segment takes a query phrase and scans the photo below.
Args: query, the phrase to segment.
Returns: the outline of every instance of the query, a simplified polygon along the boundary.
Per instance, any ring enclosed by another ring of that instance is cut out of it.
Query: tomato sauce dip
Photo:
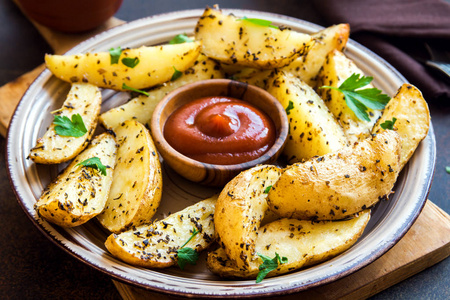
[[[184,155],[198,161],[211,164],[228,165],[241,163],[253,160],[261,156],[269,150],[275,142],[276,130],[273,122],[263,111],[244,101],[235,98],[218,96],[219,97],[208,97],[197,99],[180,107],[171,114],[165,124],[163,131],[164,137],[173,148]]]

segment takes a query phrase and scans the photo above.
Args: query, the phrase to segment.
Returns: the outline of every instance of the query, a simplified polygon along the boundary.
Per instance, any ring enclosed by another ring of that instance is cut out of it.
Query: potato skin
[[[119,146],[117,152],[117,160],[110,193],[104,211],[96,217],[102,225],[111,232],[118,233],[128,229],[133,226],[149,223],[159,206],[162,194],[162,175],[159,157],[151,136],[147,128],[142,124],[134,120],[127,120],[115,129],[116,139]]]
[[[152,222],[151,224],[142,225],[118,234],[111,234],[106,240],[105,245],[109,252],[114,256],[130,264],[150,268],[165,268],[176,264],[178,260],[177,252],[184,243],[188,241],[192,234],[194,228],[200,232],[185,246],[200,252],[214,242],[214,213],[217,196],[212,197],[199,202],[171,215],[164,219]]]
[[[209,57],[226,64],[252,67],[262,69],[271,69],[284,66],[288,64],[296,58],[306,53],[314,43],[310,35],[294,31],[287,28],[276,29],[268,26],[257,25],[247,21],[237,18],[232,15],[225,15],[218,9],[211,8],[207,7],[197,23],[195,30],[195,38],[202,42],[202,52]]]
[[[302,219],[327,220],[338,220],[349,216],[373,205],[381,199],[389,195],[395,183],[399,171],[400,147],[400,136],[391,129],[351,147],[319,157],[313,158],[303,163],[298,163],[286,168],[276,183],[269,192],[268,203],[271,210],[283,217]]]
[[[39,215],[50,222],[63,227],[72,227],[80,225],[92,219],[102,211],[107,200],[112,181],[116,156],[116,143],[114,137],[106,132],[94,138],[94,139],[88,147],[75,158],[60,175],[59,175],[45,188],[35,207]],[[99,171],[92,168],[79,166],[80,162],[93,157],[98,157],[103,164],[107,166],[106,175],[102,175]]]
[[[71,83],[78,82],[85,82],[93,84],[99,87],[117,90],[126,91],[123,87],[124,82],[127,86],[137,89],[145,89],[169,81],[174,73],[174,68],[182,72],[192,66],[200,53],[201,43],[197,42],[180,44],[156,46],[147,47],[143,46],[139,48],[123,50],[118,63],[111,64],[110,52],[102,52],[71,55],[53,55],[47,54],[45,57],[46,66],[57,78]],[[121,62],[123,58],[136,58],[140,60],[135,67],[130,67]]]
[[[327,54],[333,50],[344,51],[346,45],[349,38],[350,30],[350,25],[344,23],[331,26],[310,35],[315,42],[307,52],[294,60],[288,65],[279,69],[280,71],[292,74],[300,79],[310,86],[315,87],[318,73],[324,62]],[[227,71],[227,73],[232,74],[234,79],[258,86],[264,89],[268,80],[271,70],[263,70],[248,68],[237,68],[236,66]]]
[[[345,96],[339,91],[333,89],[319,88],[322,86],[327,86],[338,87],[348,78],[353,74],[357,74],[364,75],[364,72],[350,59],[343,53],[334,49],[327,55],[323,65],[317,77],[316,87],[319,95],[321,96],[327,106],[336,118],[342,127],[347,138],[352,143],[360,141],[370,136],[371,130],[377,120],[381,115],[381,111],[369,109],[368,113],[370,121],[360,120],[348,106],[345,100]],[[373,88],[372,83],[362,88]]]
[[[349,24],[342,23],[328,27],[311,35],[315,42],[314,44],[306,54],[301,56],[285,67],[281,69],[282,71],[289,72],[298,77],[309,85],[314,87],[316,84],[318,74],[325,61],[327,55],[330,51],[334,50],[343,52],[348,41],[350,33],[350,28]]]
[[[265,215],[268,210],[265,189],[274,184],[278,178],[281,170],[278,167],[269,165],[261,165],[242,172],[229,182],[224,188],[220,194],[216,205],[215,218],[215,225],[218,242],[225,250],[228,256],[241,268],[247,268],[251,258],[255,255],[255,250],[254,246],[260,224]]]
[[[347,140],[341,127],[338,123],[333,115],[326,106],[324,102],[310,86],[292,74],[283,72],[274,72],[271,77],[267,85],[267,91],[277,98],[285,109],[289,120],[289,133],[283,153],[286,157],[289,164],[295,163],[319,155],[323,155],[341,149],[347,145]]]
[[[256,252],[273,258],[276,253],[288,259],[287,263],[281,264],[266,276],[269,277],[291,272],[295,270],[320,263],[338,255],[351,247],[358,239],[362,234],[370,218],[370,210],[365,210],[352,219],[340,221],[320,221],[314,222],[303,220],[289,219],[285,218],[266,224],[258,230],[258,236],[255,247]],[[231,260],[227,256],[223,247],[208,253],[207,262],[207,267],[214,273],[227,278],[255,278],[259,271],[259,265],[263,262],[256,254],[247,268],[240,268]]]
[[[71,88],[61,108],[55,112],[55,115],[64,116],[70,118],[75,114],[80,114],[87,131],[82,137],[62,136],[58,135],[55,130],[56,125],[52,123],[44,135],[38,139],[35,146],[30,151],[29,158],[36,163],[45,164],[54,164],[66,162],[72,159],[85,149],[92,137],[95,131],[99,114],[101,109],[102,97],[99,88],[93,85],[84,83],[73,83]]]
[[[400,171],[411,157],[419,144],[427,135],[428,133],[430,122],[430,114],[428,106],[420,91],[414,86],[410,84],[403,84],[399,89],[396,94],[389,102],[385,108],[381,117],[377,122],[371,132],[378,134],[385,130],[381,128],[381,124],[388,120],[391,121],[394,117],[397,119],[394,125],[394,130],[401,136],[401,148]]]

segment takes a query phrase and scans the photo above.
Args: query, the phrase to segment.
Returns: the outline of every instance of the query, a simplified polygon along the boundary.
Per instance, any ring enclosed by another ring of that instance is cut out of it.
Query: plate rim
[[[414,215],[410,218],[409,222],[403,222],[400,229],[400,234],[393,240],[380,249],[368,259],[359,264],[349,268],[337,274],[318,281],[300,286],[282,290],[259,293],[254,290],[250,293],[224,294],[209,294],[187,293],[169,289],[164,289],[143,284],[112,272],[107,269],[97,265],[83,257],[61,241],[55,238],[53,234],[28,212],[27,208],[21,199],[13,178],[13,169],[10,160],[10,137],[13,133],[11,132],[19,109],[23,100],[35,89],[39,89],[39,83],[47,77],[51,77],[50,71],[46,69],[38,76],[27,90],[18,104],[11,119],[6,138],[7,142],[6,160],[8,163],[7,171],[10,184],[14,192],[16,199],[26,214],[32,222],[46,237],[73,257],[86,264],[118,281],[135,286],[156,292],[166,294],[185,297],[210,298],[225,298],[236,297],[245,298],[257,296],[274,296],[285,295],[294,293],[329,283],[344,277],[361,269],[380,257],[395,245],[406,233],[420,214],[426,202],[428,193],[430,188],[434,173],[436,158],[436,144],[434,130],[431,121],[427,139],[429,139],[429,147],[431,151],[431,163],[427,169],[431,171],[422,193],[425,192],[424,199],[420,202],[420,207],[416,207]],[[161,21],[166,18],[184,19],[176,17],[180,15],[191,15],[183,18],[199,17],[203,13],[204,9],[191,9],[170,12],[154,15],[139,19],[119,25],[98,34],[78,44],[65,53],[72,53],[78,51],[78,49],[109,36],[114,36],[115,32],[127,28],[152,21]],[[288,20],[288,21],[306,25],[317,30],[323,29],[324,27],[307,21],[284,15],[268,12],[244,9],[228,9],[221,9],[225,13],[231,12],[245,14],[246,12],[277,19],[278,20]],[[389,69],[406,83],[407,81],[399,72],[383,59],[367,48],[350,38],[348,43],[365,52]]]

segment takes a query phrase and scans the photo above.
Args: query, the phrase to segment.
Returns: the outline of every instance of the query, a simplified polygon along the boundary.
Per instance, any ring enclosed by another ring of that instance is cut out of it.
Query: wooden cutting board
[[[450,216],[434,204],[428,200],[421,214],[408,232],[394,247],[381,257],[366,267],[346,277],[332,283],[289,296],[279,297],[279,299],[326,299],[365,299],[429,267],[446,258],[450,255]],[[33,70],[0,88],[0,134],[6,136],[8,125],[15,108],[23,94],[36,77],[45,69],[44,65],[40,65]],[[63,53],[82,41],[100,32],[125,22],[115,18],[111,18],[100,28],[84,34],[68,34],[58,33],[36,23],[33,23],[56,53]],[[175,298],[138,288],[113,280],[115,285],[123,299],[135,300],[140,299],[175,299]]]

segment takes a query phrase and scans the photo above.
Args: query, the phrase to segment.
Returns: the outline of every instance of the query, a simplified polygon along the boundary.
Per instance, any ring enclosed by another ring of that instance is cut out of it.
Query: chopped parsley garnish
[[[294,107],[293,102],[291,101],[289,101],[287,108],[285,110],[287,115],[291,114],[290,113],[290,109],[291,111]]]
[[[182,72],[178,70],[173,66],[174,72],[172,76],[171,81],[175,80],[182,76]]]
[[[109,49],[110,57],[110,63],[113,64],[118,64],[119,60],[119,58],[122,52],[122,48],[120,47],[116,47],[118,48],[113,48]]]
[[[194,42],[194,40],[190,38],[185,34],[179,34],[177,35],[169,41],[169,44],[178,44]]]
[[[180,268],[180,269],[184,270],[186,263],[188,263],[192,265],[195,265],[199,257],[199,254],[193,249],[189,247],[185,247],[186,244],[190,242],[193,237],[199,233],[199,231],[195,229],[194,229],[192,234],[190,238],[183,244],[177,252],[178,260],[178,264]]]
[[[392,130],[394,129],[394,125],[397,119],[394,117],[393,116],[392,120],[387,120],[384,122],[380,124],[381,128],[383,128],[385,130],[390,129],[388,130]]]
[[[138,65],[140,61],[138,57],[132,58],[127,57],[122,59],[122,63],[128,67],[133,68]]]
[[[337,90],[344,94],[346,104],[355,114],[360,120],[371,121],[367,112],[368,108],[376,110],[380,110],[384,108],[391,98],[387,95],[382,93],[382,91],[376,88],[359,89],[369,84],[374,78],[354,73],[349,77],[338,88],[329,86],[323,86],[319,88],[328,88]]]
[[[272,185],[270,185],[266,187],[264,191],[265,194],[268,194],[272,187]]]
[[[124,83],[122,85],[122,89],[131,91],[143,94],[147,96],[149,96],[149,94],[145,91],[137,89],[130,87]]]
[[[259,267],[259,272],[256,279],[256,283],[260,282],[264,279],[267,274],[276,269],[277,269],[279,264],[287,263],[288,261],[287,257],[280,257],[278,253],[275,253],[275,257],[273,259],[267,256],[257,253],[259,257],[263,260],[263,262]]]
[[[272,22],[267,20],[255,18],[248,18],[245,16],[242,18],[237,19],[237,21],[244,21],[252,23],[256,25],[268,27],[276,29],[280,29],[276,26],[272,25]]]
[[[80,114],[73,114],[70,120],[67,116],[54,116],[53,124],[55,124],[55,131],[58,135],[63,136],[80,137],[84,135],[87,131],[82,118]]]
[[[86,167],[89,167],[98,170],[102,175],[106,176],[107,174],[106,170],[106,166],[103,165],[98,157],[93,157],[83,161],[76,165],[78,165]]]

